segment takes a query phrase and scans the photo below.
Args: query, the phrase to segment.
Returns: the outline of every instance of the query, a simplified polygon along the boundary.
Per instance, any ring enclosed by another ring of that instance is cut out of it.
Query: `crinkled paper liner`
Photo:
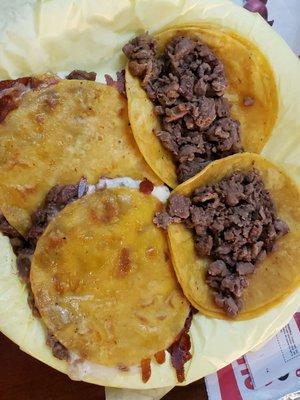
[[[300,76],[300,63],[284,41],[257,15],[252,14],[235,5],[229,0],[143,0],[137,1],[121,0],[63,0],[34,1],[16,0],[13,8],[10,0],[3,2],[0,18],[0,79],[13,78],[33,73],[70,71],[79,68],[98,72],[98,80],[102,81],[105,73],[112,73],[124,67],[125,60],[120,49],[133,36],[145,30],[152,32],[169,26],[192,25],[205,20],[232,29],[256,43],[268,58],[273,66],[279,92],[279,117],[271,139],[262,152],[265,156],[282,165],[300,183],[300,105],[299,98]],[[283,303],[260,317],[247,321],[232,322],[214,319],[199,315],[195,316],[191,330],[193,358],[186,366],[186,384],[218,370],[269,338],[287,323],[299,305],[300,289]],[[0,281],[0,330],[29,354],[62,372],[68,373],[67,363],[54,358],[45,343],[45,335],[39,321],[33,318],[27,303],[26,289],[17,276],[14,257],[7,238],[0,237],[1,256]],[[126,373],[117,371],[112,374],[88,372],[82,377],[84,381],[112,387],[139,389],[163,388],[164,393],[177,383],[175,373],[168,358],[162,366],[152,362],[152,378],[144,385],[138,371]],[[163,393],[145,391],[140,395],[136,392],[110,391],[110,399],[158,399]]]

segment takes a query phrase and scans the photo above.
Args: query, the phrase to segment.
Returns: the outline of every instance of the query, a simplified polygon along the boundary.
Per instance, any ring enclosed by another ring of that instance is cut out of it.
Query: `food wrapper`
[[[279,377],[284,377],[288,372],[297,371],[296,377],[300,378],[300,371],[299,367],[300,363],[300,312],[298,311],[287,325],[280,330],[274,337],[263,346],[246,354],[244,357],[249,370],[254,389],[259,389],[268,385]]]
[[[209,400],[254,400],[298,400],[300,395],[299,388],[299,369],[295,369],[274,380],[267,385],[257,390],[254,390],[251,378],[246,364],[244,358],[241,358],[218,371],[218,373],[210,375],[205,379]],[[139,400],[138,398],[133,400]]]
[[[76,68],[98,72],[98,81],[104,81],[104,73],[113,74],[125,65],[125,59],[120,49],[133,36],[145,30],[152,32],[171,26],[190,25],[206,21],[231,29],[253,41],[265,54],[271,63],[279,90],[280,112],[272,137],[262,153],[285,168],[300,183],[300,114],[299,91],[300,81],[298,60],[288,46],[259,15],[252,14],[228,0],[104,0],[47,0],[41,1],[23,0],[13,1],[2,1],[0,21],[0,80],[49,71],[64,74]],[[300,289],[280,305],[253,320],[237,322],[218,320],[196,314],[191,329],[193,359],[186,365],[186,384],[218,370],[244,354],[273,335],[287,323],[299,305]],[[54,358],[45,343],[45,333],[39,321],[33,318],[27,303],[26,289],[17,276],[14,257],[7,238],[0,237],[1,258],[0,279],[0,330],[29,354],[64,373],[71,373],[67,363]],[[114,387],[136,389],[164,388],[164,392],[177,383],[176,375],[170,364],[170,358],[168,354],[164,365],[152,364],[152,377],[146,384],[142,383],[138,368],[128,372],[93,369],[86,365],[74,376],[87,382]],[[117,399],[153,399],[160,395],[145,391],[140,398],[137,392],[119,393]]]
[[[205,379],[209,400],[253,400],[251,399],[260,400],[279,399],[283,395],[282,400],[295,399],[299,398],[300,394],[299,390],[300,378],[299,360],[300,352],[300,314],[298,311],[288,324],[284,327],[266,344],[255,351],[251,351],[244,356],[223,368],[216,373],[209,375]]]

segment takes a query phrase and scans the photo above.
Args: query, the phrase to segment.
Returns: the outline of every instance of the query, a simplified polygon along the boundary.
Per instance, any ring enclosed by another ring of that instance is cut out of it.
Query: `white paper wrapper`
[[[227,0],[141,0],[137,1],[121,0],[52,0],[37,2],[20,0],[21,6],[15,11],[5,11],[0,17],[0,66],[0,79],[50,71],[70,71],[76,68],[97,71],[101,81],[105,73],[113,73],[124,65],[125,60],[121,54],[121,48],[131,37],[145,30],[152,32],[168,26],[199,23],[202,19],[234,30],[254,41],[271,61],[280,93],[280,103],[279,118],[270,141],[264,150],[266,156],[282,164],[300,183],[300,112],[299,93],[300,81],[298,60],[281,38],[257,15],[253,15]],[[213,372],[236,359],[270,337],[286,324],[298,307],[300,290],[279,306],[254,320],[235,322],[224,321],[196,315],[191,330],[193,358],[186,368],[186,384]],[[6,238],[0,238],[0,247],[2,258],[0,273],[0,329],[26,352],[62,372],[68,372],[67,364],[54,358],[45,343],[44,333],[39,322],[33,318],[27,304],[25,288],[18,279],[15,267],[15,260]],[[85,381],[108,386],[136,389],[167,388],[178,383],[168,355],[166,363],[160,366],[153,362],[151,379],[144,385],[141,380],[140,372],[136,369],[128,373],[115,371],[111,373],[86,368],[86,374],[80,377]],[[139,399],[130,393],[129,399]]]

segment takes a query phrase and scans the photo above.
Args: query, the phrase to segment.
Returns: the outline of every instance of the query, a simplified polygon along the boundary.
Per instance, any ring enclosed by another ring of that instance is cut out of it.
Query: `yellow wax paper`
[[[273,67],[279,92],[279,116],[271,139],[262,153],[272,160],[281,164],[300,183],[300,63],[286,44],[260,16],[250,13],[235,5],[229,0],[63,0],[34,1],[30,0],[16,0],[12,11],[11,1],[6,0],[1,4],[0,27],[0,79],[13,78],[33,73],[70,71],[76,68],[98,71],[98,80],[102,81],[105,73],[112,74],[126,64],[121,52],[122,46],[135,35],[147,29],[150,33],[172,26],[194,25],[202,21],[217,24],[231,29],[253,41],[265,54]],[[299,306],[300,289],[283,303],[260,317],[247,321],[226,321],[195,315],[191,330],[193,359],[186,365],[186,384],[213,372],[241,356],[269,338],[287,323]],[[54,358],[45,343],[45,333],[39,321],[33,317],[27,303],[27,292],[17,275],[15,260],[8,239],[0,236],[1,261],[0,266],[0,330],[28,353],[47,364],[65,373],[69,372],[67,363]],[[152,376],[146,384],[142,383],[139,370],[135,369],[126,373],[118,371],[110,372],[86,368],[81,378],[85,381],[108,386],[137,389],[147,389],[172,386],[178,383],[168,355],[166,361],[162,366],[152,362]]]

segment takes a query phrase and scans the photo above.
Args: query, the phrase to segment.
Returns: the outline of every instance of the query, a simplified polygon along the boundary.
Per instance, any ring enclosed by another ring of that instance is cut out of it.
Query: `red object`
[[[294,318],[298,327],[298,328],[300,332],[300,312],[297,312],[294,314]]]
[[[152,182],[145,178],[139,185],[139,188],[140,192],[141,192],[148,195],[151,194],[154,188],[154,186]]]
[[[246,9],[252,12],[256,12],[260,14],[263,18],[267,20],[268,16],[268,12],[265,3],[260,0],[248,0],[244,6]]]
[[[141,365],[142,377],[143,382],[145,383],[150,379],[151,375],[151,367],[150,362],[151,364],[151,359],[145,359],[141,361]]]
[[[168,348],[168,352],[170,353],[171,357],[171,361],[173,366],[176,371],[177,379],[180,383],[184,382],[185,378],[185,373],[184,366],[186,362],[190,360],[192,356],[190,352],[191,346],[191,342],[189,332],[191,325],[194,312],[195,314],[195,309],[191,309],[185,323],[184,327],[174,343]]]
[[[222,399],[223,400],[243,400],[236,382],[236,380],[233,369],[231,364],[228,365],[217,372],[220,388]]]
[[[155,357],[156,362],[159,364],[163,364],[165,361],[165,351],[163,350],[161,351],[156,353],[154,357]]]

